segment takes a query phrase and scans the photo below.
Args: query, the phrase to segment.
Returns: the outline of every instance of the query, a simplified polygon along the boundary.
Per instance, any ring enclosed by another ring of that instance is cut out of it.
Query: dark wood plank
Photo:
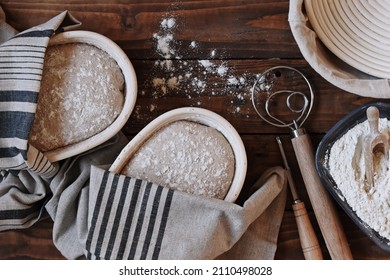
[[[288,1],[275,1],[271,0],[259,1],[252,0],[244,1],[233,0],[225,1],[163,1],[92,1],[40,1],[18,1],[0,1],[11,24],[20,31],[47,20],[64,10],[68,10],[83,23],[82,29],[98,32],[114,40],[126,51],[130,58],[159,58],[153,50],[155,43],[153,35],[160,32],[162,19],[173,16],[177,22],[174,35],[178,47],[187,48],[193,40],[198,42],[201,47],[197,53],[187,51],[182,53],[183,58],[193,58],[206,57],[212,49],[219,48],[222,52],[217,55],[231,58],[242,57],[249,58],[274,57],[277,52],[279,57],[295,57],[301,56],[290,31],[287,19],[288,9]]]
[[[52,238],[52,231],[53,223],[50,219],[46,219],[27,229],[2,232],[0,234],[0,259],[40,259],[38,260],[47,259],[55,260],[64,258],[54,246]]]

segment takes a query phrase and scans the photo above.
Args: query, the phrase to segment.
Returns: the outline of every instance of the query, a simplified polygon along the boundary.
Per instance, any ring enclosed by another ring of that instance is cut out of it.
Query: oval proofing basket
[[[156,132],[163,127],[180,120],[186,120],[196,122],[216,129],[225,136],[232,148],[235,158],[235,168],[233,181],[227,194],[224,200],[230,202],[234,202],[237,198],[242,188],[245,179],[247,168],[247,161],[245,148],[241,138],[232,125],[225,119],[219,115],[206,109],[190,107],[185,107],[183,108],[175,109],[165,113],[152,121],[133,138],[121,152],[110,168],[109,172],[120,173],[124,167],[141,146]]]
[[[82,153],[95,147],[105,142],[117,134],[125,124],[134,108],[137,96],[137,81],[134,69],[130,61],[121,48],[108,38],[100,34],[88,31],[68,31],[56,35],[49,41],[49,46],[72,43],[85,43],[96,47],[108,53],[118,64],[123,74],[125,82],[124,95],[124,102],[122,110],[114,122],[99,133],[87,139],[80,142],[46,152],[44,153],[50,162],[55,162]]]

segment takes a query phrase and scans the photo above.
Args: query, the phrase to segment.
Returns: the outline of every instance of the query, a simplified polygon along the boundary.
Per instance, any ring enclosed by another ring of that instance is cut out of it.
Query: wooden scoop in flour
[[[365,175],[368,187],[373,189],[374,185],[374,176],[375,172],[374,163],[374,157],[376,153],[383,153],[387,159],[388,155],[389,147],[388,139],[385,134],[381,133],[378,128],[379,114],[378,108],[374,106],[370,106],[366,111],[368,122],[369,122],[370,132],[364,139],[364,146],[363,150],[365,163]]]

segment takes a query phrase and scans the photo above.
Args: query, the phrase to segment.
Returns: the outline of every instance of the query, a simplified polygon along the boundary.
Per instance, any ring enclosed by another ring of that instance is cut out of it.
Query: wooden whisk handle
[[[298,129],[304,131],[299,131],[292,140],[293,147],[295,152],[301,173],[318,223],[331,257],[333,259],[352,259],[352,255],[341,223],[339,219],[337,211],[333,202],[328,192],[326,191],[321,182],[315,167],[313,150],[310,139],[303,129]]]

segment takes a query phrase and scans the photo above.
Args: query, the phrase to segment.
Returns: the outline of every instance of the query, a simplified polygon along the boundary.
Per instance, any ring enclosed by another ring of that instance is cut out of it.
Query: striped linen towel
[[[58,170],[58,164],[51,164],[42,153],[28,143],[28,137],[33,123],[38,97],[46,47],[51,36],[65,29],[78,26],[80,24],[66,11],[53,18],[47,22],[19,33],[5,22],[5,16],[3,11],[0,7],[0,139],[0,231],[14,229],[30,227],[44,214],[44,206],[50,195],[48,188],[50,180]]]
[[[28,143],[28,138],[34,119],[39,93],[46,48],[51,36],[67,27],[80,25],[69,13],[65,11],[47,22],[19,33],[14,36],[0,45],[0,170],[21,170],[27,168],[38,173],[43,176],[48,177],[52,176],[57,171],[56,166],[47,160],[43,154]],[[8,25],[2,23],[3,28],[7,28]],[[9,29],[4,31],[9,34]]]
[[[276,243],[280,225],[284,210],[286,194],[286,179],[284,170],[278,167],[268,170],[259,180],[256,185],[258,189],[244,202],[243,206],[217,199],[203,197],[172,190],[145,181],[111,173],[98,167],[92,166],[89,195],[90,203],[88,215],[88,232],[85,244],[85,254],[88,259],[194,259],[237,258],[272,259],[276,250]],[[253,231],[258,235],[253,238]]]
[[[19,171],[18,174],[9,173],[5,174],[3,181],[0,181],[0,231],[28,228],[32,226],[41,219],[50,216],[54,222],[53,229],[53,241],[60,251],[69,250],[65,257],[72,258],[83,254],[82,233],[86,231],[87,225],[89,183],[91,165],[95,164],[109,167],[129,140],[121,133],[104,143],[82,154],[61,161],[58,172],[52,177],[47,179],[28,169]]]

